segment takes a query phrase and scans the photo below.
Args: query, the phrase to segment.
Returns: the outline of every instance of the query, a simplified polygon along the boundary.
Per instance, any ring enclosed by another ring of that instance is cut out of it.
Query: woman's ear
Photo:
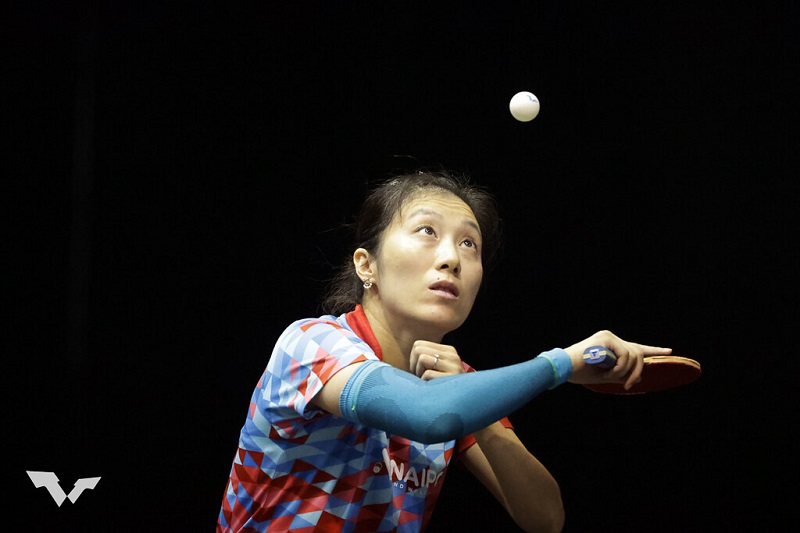
[[[374,279],[375,274],[374,271],[374,260],[370,253],[365,248],[358,248],[353,255],[353,261],[358,277],[363,280]]]

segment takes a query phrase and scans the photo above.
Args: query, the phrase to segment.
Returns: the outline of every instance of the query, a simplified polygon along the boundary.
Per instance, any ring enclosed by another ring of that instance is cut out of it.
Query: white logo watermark
[[[60,507],[66,498],[74,504],[85,489],[94,489],[101,477],[85,478],[78,479],[75,483],[68,496],[64,491],[59,483],[58,477],[52,472],[30,471],[26,471],[36,488],[45,487],[53,498],[56,504]]]

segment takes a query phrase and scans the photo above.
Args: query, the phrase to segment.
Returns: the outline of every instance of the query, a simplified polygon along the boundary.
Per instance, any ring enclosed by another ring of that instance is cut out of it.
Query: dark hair
[[[472,211],[480,227],[482,239],[482,252],[481,257],[485,275],[490,272],[498,256],[501,238],[501,223],[494,198],[485,190],[471,183],[466,177],[445,171],[419,171],[419,172],[395,176],[381,183],[368,194],[361,207],[358,218],[352,226],[354,234],[354,249],[363,248],[373,254],[378,254],[383,233],[408,199],[424,191],[437,190],[448,192],[460,198]],[[323,312],[336,315],[350,311],[363,299],[363,283],[356,273],[350,254],[337,270],[322,304]]]

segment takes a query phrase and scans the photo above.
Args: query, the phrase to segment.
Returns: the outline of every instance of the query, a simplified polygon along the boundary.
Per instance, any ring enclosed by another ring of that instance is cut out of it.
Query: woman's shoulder
[[[307,340],[320,340],[331,337],[336,338],[346,337],[354,341],[363,341],[358,334],[347,321],[346,314],[340,316],[326,315],[297,319],[288,325],[279,338],[278,344],[283,344],[302,337]]]
[[[294,331],[299,330],[305,332],[314,329],[323,329],[328,330],[333,329],[335,330],[345,328],[350,329],[344,314],[338,317],[333,315],[326,315],[316,317],[310,317],[298,319],[292,322],[286,327],[285,331]]]
[[[276,365],[283,361],[295,360],[305,365],[313,365],[321,362],[337,360],[347,364],[356,360],[363,356],[370,358],[376,357],[368,342],[357,333],[348,322],[345,315],[338,317],[329,315],[299,319],[291,323],[279,337],[272,354],[271,363]]]

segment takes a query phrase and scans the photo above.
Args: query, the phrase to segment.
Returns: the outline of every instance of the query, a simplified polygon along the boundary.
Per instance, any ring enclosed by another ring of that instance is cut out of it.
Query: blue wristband
[[[566,382],[572,374],[572,364],[570,356],[563,349],[557,348],[546,352],[541,353],[538,357],[541,357],[549,361],[553,369],[554,375],[554,384],[548,388],[553,389]]]

